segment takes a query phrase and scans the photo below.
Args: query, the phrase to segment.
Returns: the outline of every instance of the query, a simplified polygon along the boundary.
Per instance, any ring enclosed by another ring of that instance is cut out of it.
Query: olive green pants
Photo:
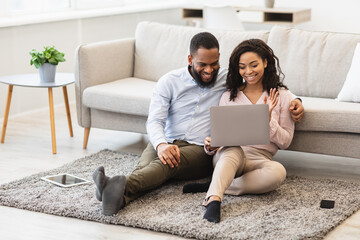
[[[189,180],[194,179],[203,178],[211,175],[213,169],[212,164],[212,157],[206,154],[202,146],[186,143],[188,142],[176,140],[173,144],[178,146],[180,150],[180,162],[178,167],[171,168],[168,164],[164,165],[157,156],[157,153],[150,142],[143,152],[139,160],[139,162],[136,168],[130,175],[126,177],[126,185],[124,197],[126,204],[151,190],[160,186],[168,180],[173,179]]]

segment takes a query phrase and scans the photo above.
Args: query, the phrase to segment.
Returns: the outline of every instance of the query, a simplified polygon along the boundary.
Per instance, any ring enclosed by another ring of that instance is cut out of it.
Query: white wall
[[[360,8],[360,0],[343,0],[339,1],[321,0],[276,0],[275,7],[295,7],[312,8],[312,19],[310,22],[302,24],[298,27],[303,29],[321,31],[343,32],[352,33],[360,33],[360,16],[359,12]]]
[[[360,33],[360,16],[359,12],[360,8],[360,0],[343,0],[339,1],[323,0],[275,0],[275,7],[308,8],[312,8],[312,20],[307,23],[301,24],[296,27],[308,30],[325,31],[339,32]],[[199,2],[205,4],[229,4],[243,6],[248,6],[265,7],[264,0],[225,0],[221,1],[215,0],[203,0]],[[244,26],[256,29],[261,28],[270,29],[271,25],[260,26],[253,24]]]
[[[13,27],[4,27],[0,28],[0,76],[4,76],[13,74],[36,73],[39,71],[33,66],[29,65],[31,56],[27,53],[33,49],[43,49],[43,46],[54,45],[60,51],[65,52],[66,62],[58,64],[57,72],[74,72],[74,53],[77,46],[82,43],[87,43],[105,40],[109,40],[127,37],[133,37],[137,23],[144,20],[163,22],[174,24],[186,24],[181,18],[181,8],[171,9],[128,14],[124,14],[102,17],[97,17],[73,20],[17,26]],[[28,88],[14,86],[10,110],[10,117],[30,111],[35,109],[48,108],[49,105],[47,89]],[[0,123],[2,123],[5,109],[5,104],[7,96],[8,86],[4,84],[0,83]],[[54,99],[54,104],[64,104],[63,94],[61,88],[53,89]],[[74,85],[69,85],[68,89],[69,101],[75,101]]]
[[[69,72],[73,72],[74,58],[74,52],[77,46],[81,43],[85,43],[134,36],[135,26],[139,21],[144,20],[163,22],[174,24],[186,24],[181,18],[181,9],[179,9],[153,11],[129,14],[122,14],[105,17],[88,18],[79,20],[74,20],[0,28],[0,76],[12,74],[29,73],[34,73],[38,71],[35,68],[29,65],[30,58],[29,51],[34,48],[40,49],[45,45],[54,45],[60,50],[65,52],[67,61],[58,65],[58,71]],[[312,8],[312,19],[310,22],[301,24],[295,27],[310,30],[341,32],[360,33],[360,15],[358,11],[360,8],[360,1],[356,0],[328,1],[329,0],[276,0],[275,7],[291,7]],[[10,113],[11,116],[35,109],[40,108],[48,108],[48,100],[47,91],[43,89],[38,89],[15,87],[14,89]],[[7,90],[7,86],[0,83],[0,122],[2,122],[4,112]],[[260,6],[264,6],[263,0],[230,0],[234,4]],[[63,98],[61,89],[54,89],[55,104],[63,104]],[[69,86],[69,95],[70,101],[74,101],[74,90],[73,86]],[[265,28],[269,29],[272,25],[259,25],[257,26],[249,25],[250,28]],[[189,1],[191,4],[195,1]]]

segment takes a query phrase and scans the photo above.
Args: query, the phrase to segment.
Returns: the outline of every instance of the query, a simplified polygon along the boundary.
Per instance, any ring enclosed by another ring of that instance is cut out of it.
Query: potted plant
[[[57,66],[59,62],[64,62],[65,60],[64,56],[65,54],[61,52],[60,52],[53,46],[47,46],[46,48],[45,46],[43,51],[39,51],[35,49],[28,53],[32,56],[30,63],[30,65],[34,65],[39,71],[40,77],[40,81],[45,82],[55,82],[56,66]]]

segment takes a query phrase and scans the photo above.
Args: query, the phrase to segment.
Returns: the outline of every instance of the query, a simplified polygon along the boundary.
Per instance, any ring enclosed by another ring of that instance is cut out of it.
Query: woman
[[[224,193],[233,195],[254,194],[259,194],[271,191],[279,187],[285,179],[286,175],[286,169],[279,163],[271,159],[276,153],[278,148],[283,149],[287,148],[290,144],[293,137],[294,127],[294,123],[291,117],[289,109],[292,98],[292,94],[282,82],[280,76],[283,76],[278,59],[274,54],[271,48],[264,42],[258,39],[252,39],[241,42],[234,50],[230,58],[229,67],[226,84],[227,90],[221,97],[219,105],[254,104],[269,104],[270,144],[266,145],[256,145],[236,147],[231,147],[211,148],[211,138],[207,137],[204,142],[205,151],[209,154],[215,154],[213,159],[214,169],[212,180],[208,189],[206,197],[203,204],[206,208],[206,212],[204,218],[211,222],[220,222],[220,208]],[[201,185],[192,184],[191,186],[186,186],[184,188],[188,187],[192,190],[201,189]]]

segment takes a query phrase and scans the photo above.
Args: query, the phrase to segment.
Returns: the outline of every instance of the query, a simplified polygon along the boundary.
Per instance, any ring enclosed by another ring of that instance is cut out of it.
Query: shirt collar
[[[197,85],[197,83],[191,74],[191,67],[189,64],[187,67],[187,71],[186,72],[188,73],[186,73],[189,79],[191,79],[192,82]]]

